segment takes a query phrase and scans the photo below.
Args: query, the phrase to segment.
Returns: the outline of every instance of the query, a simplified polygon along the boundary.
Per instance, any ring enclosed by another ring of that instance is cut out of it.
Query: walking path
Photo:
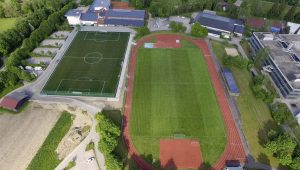
[[[216,68],[208,46],[206,42],[202,40],[195,40],[177,35],[173,35],[180,39],[184,39],[194,43],[196,45],[201,49],[206,61],[213,85],[223,117],[226,126],[227,138],[227,142],[226,147],[221,157],[213,167],[212,169],[222,169],[228,161],[233,160],[238,160],[243,163],[246,161],[246,157],[244,148],[238,131],[235,125],[235,122],[226,97],[225,94],[224,88],[221,84],[220,77]],[[156,169],[150,165],[142,159],[131,141],[129,129],[131,105],[132,104],[133,84],[134,80],[135,64],[137,56],[138,49],[147,41],[151,40],[155,36],[160,36],[158,35],[153,35],[145,38],[137,42],[137,45],[133,48],[131,58],[129,70],[128,89],[126,98],[123,125],[123,134],[124,140],[128,148],[129,153],[139,166],[143,169]]]

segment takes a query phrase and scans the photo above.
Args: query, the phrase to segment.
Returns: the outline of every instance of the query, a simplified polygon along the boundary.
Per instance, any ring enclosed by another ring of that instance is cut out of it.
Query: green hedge
[[[98,120],[97,131],[101,137],[101,139],[98,146],[100,151],[104,154],[105,159],[105,163],[108,170],[118,170],[122,169],[123,166],[121,162],[114,153],[115,150],[118,144],[119,138],[121,134],[121,131],[119,126],[118,126],[110,119],[103,114],[99,112],[96,116],[97,122]]]
[[[63,138],[69,130],[72,124],[72,116],[71,114],[67,112],[63,112],[60,117],[59,119],[51,131],[33,159],[27,168],[27,170],[52,170],[61,162],[58,158],[58,156],[55,150],[56,150],[59,144]]]

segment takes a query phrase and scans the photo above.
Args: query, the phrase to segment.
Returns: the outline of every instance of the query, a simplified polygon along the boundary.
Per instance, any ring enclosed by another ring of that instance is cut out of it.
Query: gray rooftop
[[[108,10],[107,14],[107,18],[114,19],[124,18],[131,19],[144,20],[145,16],[145,10],[130,10],[114,9],[110,9],[112,10]]]
[[[79,17],[81,15],[82,11],[83,10],[74,9],[72,9],[68,11],[65,15],[66,16],[70,16]]]
[[[23,99],[28,97],[29,96],[24,93],[26,92],[14,92],[10,94],[6,97],[9,97],[11,99],[18,100],[16,101],[22,100],[23,100]]]
[[[202,25],[209,27],[215,28],[226,31],[233,32],[243,33],[244,31],[244,26],[242,21],[240,20],[233,19],[220,16],[206,12],[201,12],[196,16],[195,21],[200,23]]]
[[[282,34],[277,35],[269,33],[254,33],[258,38],[264,47],[268,49],[270,55],[280,70],[286,77],[287,79],[294,88],[300,89],[300,35]]]
[[[96,8],[102,7],[103,8],[107,8],[108,9],[109,8],[111,3],[110,0],[94,0],[90,7],[90,10],[94,10]]]

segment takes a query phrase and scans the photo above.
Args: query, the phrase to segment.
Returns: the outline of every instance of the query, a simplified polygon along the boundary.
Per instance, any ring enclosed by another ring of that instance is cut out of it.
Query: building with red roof
[[[29,98],[30,97],[23,92],[14,92],[4,97],[0,104],[0,107],[17,112],[20,108]]]

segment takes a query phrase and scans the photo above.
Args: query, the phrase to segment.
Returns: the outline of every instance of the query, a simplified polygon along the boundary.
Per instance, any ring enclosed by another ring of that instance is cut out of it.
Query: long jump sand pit
[[[197,169],[201,168],[202,162],[203,164],[202,156],[200,150],[200,146],[199,142],[195,140],[185,139],[162,139],[164,140],[160,140],[160,159],[161,167],[165,169],[172,169],[183,168],[185,169],[190,168]]]

